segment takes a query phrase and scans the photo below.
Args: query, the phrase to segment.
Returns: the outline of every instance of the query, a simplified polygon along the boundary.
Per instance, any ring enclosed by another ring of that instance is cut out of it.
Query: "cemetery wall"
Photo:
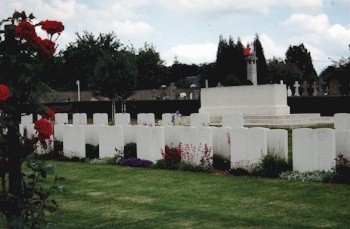
[[[337,113],[350,113],[350,96],[320,96],[296,97],[292,96],[287,98],[287,103],[290,108],[290,114],[303,113],[320,113],[321,116],[332,116]]]
[[[319,113],[323,116],[332,116],[336,113],[350,113],[350,96],[317,96],[301,97],[291,96],[287,98],[287,104],[290,108],[290,114],[303,113]],[[131,118],[136,118],[138,113],[154,113],[157,119],[161,119],[161,115],[164,113],[172,113],[179,111],[182,115],[187,116],[193,113],[197,113],[201,105],[199,100],[137,100],[133,101],[126,101],[126,112],[131,114]],[[82,102],[46,103],[46,105],[57,108],[71,105],[71,109],[68,113],[87,113],[88,118],[92,118],[94,113],[107,113],[109,118],[111,115],[111,101],[101,101],[87,102]],[[116,101],[116,113],[121,113],[121,101]],[[56,113],[58,112],[54,109]],[[67,113],[66,111],[62,113]]]

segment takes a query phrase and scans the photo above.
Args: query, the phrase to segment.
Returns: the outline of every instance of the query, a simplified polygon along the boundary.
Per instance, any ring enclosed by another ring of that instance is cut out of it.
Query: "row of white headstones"
[[[112,157],[116,154],[116,150],[123,151],[125,144],[133,142],[137,143],[137,157],[155,162],[161,158],[166,145],[173,147],[180,147],[184,156],[184,160],[199,165],[204,156],[210,158],[214,154],[218,154],[230,160],[233,168],[241,167],[249,170],[253,169],[255,163],[258,163],[263,155],[274,154],[287,161],[288,157],[288,132],[284,129],[272,129],[257,127],[247,128],[243,127],[243,114],[227,114],[222,116],[222,127],[209,127],[210,119],[209,114],[196,113],[190,115],[190,126],[181,126],[181,116],[167,113],[162,115],[162,125],[155,125],[154,114],[150,113],[137,114],[137,124],[130,126],[130,114],[126,113],[115,114],[115,125],[108,125],[108,115],[104,113],[96,113],[93,117],[93,124],[87,124],[87,117],[85,113],[79,113],[73,114],[73,124],[68,124],[68,114],[56,112],[53,138],[49,143],[53,140],[63,141],[63,152],[65,156],[84,158],[86,154],[86,144],[99,145],[99,158]],[[316,129],[306,128],[292,129],[292,153],[293,169],[302,172],[320,170],[328,171],[334,169],[336,157],[341,154],[350,159],[350,114],[340,113],[334,115],[335,121],[335,129],[329,128],[320,128]],[[22,121],[20,125],[20,130],[27,129],[27,135],[31,136],[35,133],[32,115],[22,116]],[[46,153],[39,146],[37,153]]]

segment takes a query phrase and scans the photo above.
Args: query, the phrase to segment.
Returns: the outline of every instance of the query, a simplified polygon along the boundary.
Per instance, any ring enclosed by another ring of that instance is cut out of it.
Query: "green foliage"
[[[98,145],[96,146],[90,144],[86,144],[86,157],[90,159],[100,158],[99,157],[99,147]]]
[[[243,52],[244,48],[239,38],[236,44],[231,37],[227,40],[220,36],[219,41],[215,66],[216,75],[214,79],[209,79],[209,81],[214,81],[215,85],[219,82],[223,83],[227,78],[227,76],[233,74],[237,77],[240,82],[243,82],[246,77],[246,63],[245,58]]]
[[[124,145],[124,147],[123,158],[127,159],[130,158],[137,157],[137,150],[136,146],[137,146],[135,142],[131,142]]]
[[[241,85],[241,83],[237,76],[234,74],[229,74],[224,81],[224,85],[227,86],[237,86]]]
[[[96,65],[94,69],[94,73],[90,81],[90,86],[94,95],[99,96],[103,96],[108,98],[112,100],[124,100],[130,96],[133,92],[135,88],[136,84],[137,70],[136,58],[134,54],[126,49],[121,51],[114,51],[106,52],[97,59]]]
[[[6,187],[2,187],[0,198],[0,212],[1,218],[5,219],[5,225],[6,225],[12,228],[42,228],[48,224],[44,217],[47,213],[52,213],[58,210],[58,206],[55,200],[51,198],[51,194],[57,191],[62,192],[66,191],[63,186],[57,186],[57,181],[62,180],[62,178],[55,176],[52,181],[48,180],[48,174],[54,174],[54,166],[50,165],[46,165],[44,161],[33,158],[30,158],[24,162],[29,171],[28,173],[24,172],[23,174],[22,197],[23,203],[21,215],[14,220],[8,218],[11,212],[9,209],[13,206],[18,199],[15,195],[10,194]],[[47,183],[51,182],[51,184]]]
[[[298,67],[302,74],[302,81],[307,81],[311,86],[311,83],[317,80],[317,74],[314,68],[310,52],[305,48],[304,44],[300,44],[299,46],[289,46],[289,47],[286,53],[286,63],[293,63]]]
[[[208,171],[207,168],[204,167],[199,165],[195,165],[189,162],[183,161],[181,161],[178,165],[178,170],[184,171],[201,172],[206,172]]]
[[[298,181],[311,182],[331,182],[333,177],[335,176],[335,173],[330,171],[316,171],[308,172],[290,171],[285,171],[287,172],[283,172],[278,176],[282,179]]]
[[[160,58],[159,52],[157,52],[152,44],[145,43],[143,48],[139,49],[137,57],[137,68],[138,72],[137,81],[137,89],[152,89],[159,88],[166,79],[167,72],[164,63]]]
[[[219,154],[214,154],[213,157],[213,168],[216,169],[224,171],[226,171],[230,170],[230,160],[227,158]]]
[[[67,90],[75,90],[76,86],[75,82],[79,80],[81,84],[87,89],[91,89],[90,79],[93,78],[95,66],[97,65],[98,59],[106,53],[116,52],[120,49],[122,45],[117,37],[113,32],[105,34],[101,33],[96,37],[91,33],[84,31],[82,35],[78,33],[76,34],[77,38],[75,42],[69,43],[66,49],[60,53],[62,57],[62,61],[59,63],[62,67],[62,72],[59,78],[61,82],[60,88]]]
[[[350,184],[350,163],[349,159],[345,158],[343,154],[339,154],[336,159],[336,165],[335,170],[336,176],[335,174],[334,181],[337,183],[345,183]]]
[[[263,48],[261,42],[260,42],[258,34],[257,33],[254,42],[254,47],[256,54],[257,59],[258,57],[257,66],[257,83],[259,84],[263,84],[270,83],[268,80],[268,72],[267,65],[265,57]]]
[[[243,168],[239,167],[235,168],[231,168],[229,171],[229,173],[234,175],[237,176],[249,176],[252,174],[249,171]]]
[[[280,173],[293,169],[288,165],[287,161],[283,159],[278,157],[277,155],[272,152],[270,152],[266,155],[262,155],[259,162],[253,167],[255,167],[253,173],[253,175],[271,178],[278,178]]]

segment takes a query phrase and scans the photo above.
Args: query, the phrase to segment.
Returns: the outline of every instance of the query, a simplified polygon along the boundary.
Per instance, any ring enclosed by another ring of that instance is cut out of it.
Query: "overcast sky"
[[[244,45],[252,41],[257,33],[264,49],[265,58],[280,57],[284,59],[289,45],[298,45],[303,43],[311,53],[315,68],[318,73],[326,66],[331,64],[330,59],[338,60],[342,57],[349,57],[350,31],[350,0],[0,0],[0,18],[2,19],[12,15],[15,10],[34,14],[38,20],[57,20],[63,22],[65,29],[57,41],[60,49],[64,49],[68,43],[76,40],[76,32],[81,34],[85,31],[91,32],[97,36],[101,33],[109,33],[113,31],[124,45],[132,45],[137,49],[142,48],[145,42],[153,45],[167,65],[171,65],[176,57],[182,63],[193,64],[209,63],[215,61],[220,34],[227,40],[231,35],[235,42],[239,36]]]

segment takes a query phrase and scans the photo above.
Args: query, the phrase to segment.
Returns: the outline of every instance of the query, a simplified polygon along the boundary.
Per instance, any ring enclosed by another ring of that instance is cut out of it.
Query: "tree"
[[[137,89],[150,89],[159,88],[161,84],[167,81],[167,75],[166,68],[164,64],[164,61],[160,59],[159,53],[155,50],[154,46],[147,43],[145,43],[143,48],[139,49],[139,52],[137,56],[137,67],[138,71],[137,84]]]
[[[258,34],[257,33],[254,42],[254,46],[256,54],[257,59],[258,57],[257,64],[257,83],[259,84],[263,84],[270,83],[268,80],[268,71],[266,61],[264,54],[264,51],[260,41],[259,38]]]
[[[302,74],[298,67],[293,63],[285,63],[282,59],[273,57],[275,58],[268,61],[267,64],[268,71],[268,75],[267,80],[268,78],[269,82],[276,83],[280,83],[280,80],[283,80],[286,85],[291,86],[291,89],[295,81],[301,81]]]
[[[107,52],[103,55],[98,58],[94,71],[93,77],[91,79],[90,86],[94,95],[99,96],[103,96],[108,98],[114,101],[118,100],[122,100],[124,106],[125,100],[132,94],[136,86],[137,74],[137,69],[136,58],[135,54],[127,50],[123,50],[121,51]]]
[[[320,76],[328,85],[331,80],[335,79],[339,82],[341,86],[339,89],[341,94],[344,95],[348,95],[350,91],[350,80],[349,76],[350,72],[350,57],[348,58],[343,57],[338,61],[333,61],[332,65],[329,66],[321,72]]]
[[[317,74],[314,68],[310,52],[307,50],[303,44],[298,45],[300,46],[289,46],[289,47],[286,53],[286,63],[292,63],[296,65],[298,67],[302,74],[302,81],[306,81],[310,84],[317,80]]]
[[[95,66],[99,58],[107,52],[112,52],[120,50],[122,45],[117,37],[114,33],[100,34],[97,38],[91,33],[84,31],[83,35],[77,34],[77,41],[69,43],[66,49],[60,53],[63,59],[62,73],[60,79],[62,83],[63,87],[60,89],[69,90],[74,90],[76,87],[75,83],[78,79],[81,85],[87,89],[89,89],[90,84],[90,80],[93,76]]]
[[[214,79],[214,83],[220,82],[226,84],[223,82],[230,82],[226,80],[229,75],[235,75],[235,84],[241,85],[245,81],[247,77],[246,67],[246,63],[245,58],[243,52],[244,48],[239,37],[236,45],[230,36],[228,42],[220,36],[216,60],[215,64],[216,74],[216,79]],[[231,78],[233,77],[228,77]]]

